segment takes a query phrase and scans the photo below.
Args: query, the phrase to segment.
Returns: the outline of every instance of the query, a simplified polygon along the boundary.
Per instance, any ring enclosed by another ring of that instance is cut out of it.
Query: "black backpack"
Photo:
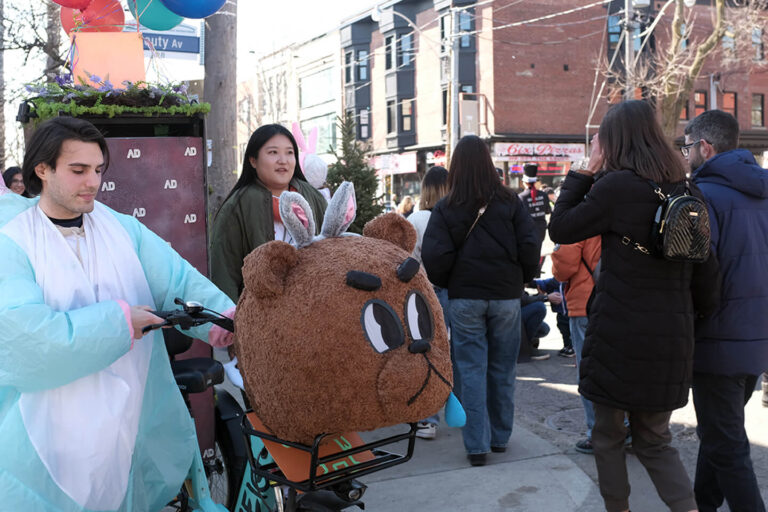
[[[667,260],[700,263],[708,260],[710,249],[710,226],[707,205],[703,200],[691,195],[687,179],[682,192],[676,192],[668,195],[663,193],[660,186],[651,180],[647,180],[653,188],[661,202],[655,214],[650,237],[650,248],[646,248],[634,242],[626,236],[621,241],[627,245],[633,244],[635,249]]]

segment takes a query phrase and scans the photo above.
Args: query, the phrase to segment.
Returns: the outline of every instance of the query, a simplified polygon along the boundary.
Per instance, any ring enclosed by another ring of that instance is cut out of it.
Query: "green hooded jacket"
[[[260,181],[256,181],[238,190],[224,202],[215,219],[212,230],[210,254],[212,282],[236,303],[243,288],[242,269],[244,258],[254,249],[263,244],[274,240],[274,222],[272,206],[272,194]],[[290,183],[290,187],[302,195],[308,202],[314,216],[317,234],[320,232],[327,203],[317,190],[305,181],[294,178]]]

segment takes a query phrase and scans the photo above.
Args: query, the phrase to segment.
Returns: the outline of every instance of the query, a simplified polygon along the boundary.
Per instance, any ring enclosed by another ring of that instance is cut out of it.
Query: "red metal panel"
[[[103,177],[102,187],[97,199],[119,212],[137,217],[142,223],[166,241],[185,259],[204,275],[208,274],[207,253],[205,160],[202,139],[198,137],[152,137],[148,138],[107,138],[110,155],[110,165]],[[202,454],[209,455],[214,444],[214,413],[213,392],[209,391],[190,396]],[[211,347],[196,339],[191,349],[177,357],[183,359],[194,357],[211,357]],[[182,297],[186,300],[201,300],[197,297]]]
[[[195,137],[155,137],[151,138],[107,138],[110,154],[110,165],[103,178],[102,188],[97,199],[118,211],[136,217],[149,228],[171,244],[173,248],[203,274],[208,275],[205,200],[206,196],[202,139]],[[192,296],[184,299],[196,300]]]

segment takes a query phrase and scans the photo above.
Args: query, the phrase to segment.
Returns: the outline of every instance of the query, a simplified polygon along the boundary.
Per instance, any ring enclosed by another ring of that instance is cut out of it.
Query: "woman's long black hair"
[[[257,158],[260,150],[270,139],[276,135],[284,135],[289,139],[293,147],[296,161],[293,177],[305,181],[307,181],[300,167],[299,160],[299,152],[297,144],[293,135],[290,131],[281,125],[277,124],[268,124],[260,127],[251,135],[244,155],[242,169],[239,179],[227,196],[224,201],[225,202],[239,189],[244,187],[252,183],[259,181],[256,169],[250,164],[250,157]]]
[[[486,143],[478,137],[473,135],[469,135],[461,138],[457,145],[452,156],[449,171],[449,191],[446,197],[446,204],[450,206],[459,205],[468,205],[476,210],[490,201],[492,197],[511,199],[515,194],[501,182]]]

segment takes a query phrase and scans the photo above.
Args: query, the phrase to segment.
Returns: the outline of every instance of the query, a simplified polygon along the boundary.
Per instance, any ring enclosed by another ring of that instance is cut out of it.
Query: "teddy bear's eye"
[[[411,339],[415,341],[422,340],[431,341],[434,333],[432,312],[426,300],[420,292],[414,290],[410,292],[406,299],[405,310],[405,317]]]
[[[367,302],[363,308],[361,317],[361,321],[366,338],[377,352],[382,353],[396,348],[404,344],[404,334],[401,323],[395,312],[387,303],[377,299],[374,299]]]

